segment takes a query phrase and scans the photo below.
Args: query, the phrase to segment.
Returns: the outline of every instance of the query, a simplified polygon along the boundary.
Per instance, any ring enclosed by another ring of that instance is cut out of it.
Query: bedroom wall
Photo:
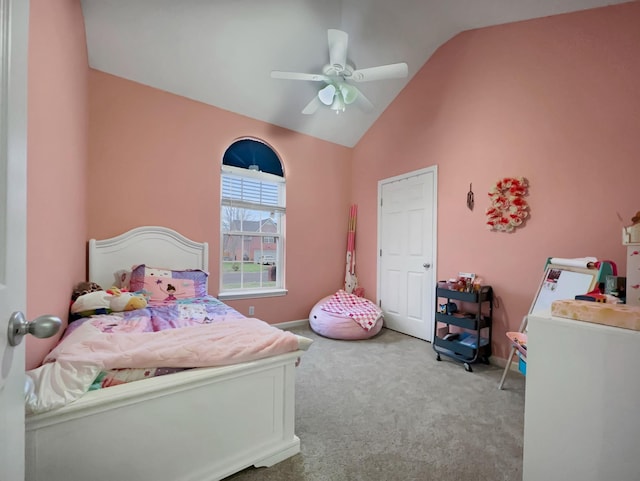
[[[350,188],[350,149],[316,139],[91,69],[89,73],[89,111],[88,236],[98,238],[110,237],[140,225],[159,225],[172,228],[195,240],[210,242],[210,270],[209,293],[217,296],[219,283],[220,166],[224,151],[236,139],[247,136],[263,139],[279,154],[283,163],[287,182],[286,255],[286,296],[228,302],[247,316],[249,305],[255,306],[255,316],[270,323],[307,319],[310,309],[320,298],[336,291],[343,284]]]
[[[256,315],[272,322],[305,318],[316,299],[341,285],[346,222],[342,222],[351,199],[359,205],[358,240],[358,275],[371,298],[376,290],[376,200],[378,180],[431,165],[439,165],[439,279],[463,270],[474,270],[494,285],[501,302],[496,320],[496,355],[507,355],[501,332],[515,328],[529,307],[546,256],[595,255],[616,261],[623,274],[625,266],[617,211],[627,222],[640,206],[637,183],[639,147],[633,131],[639,123],[639,95],[633,84],[640,70],[637,54],[640,5],[635,3],[466,32],[449,41],[428,62],[353,151],[353,172],[348,172],[349,150],[97,72],[88,73],[83,20],[79,0],[31,0],[29,49],[28,202],[28,318],[51,312],[66,319],[70,290],[85,274],[85,248],[88,237],[112,235],[141,224],[160,223],[211,242],[212,262],[218,252],[218,211],[205,200],[219,196],[218,162],[226,146],[237,137],[254,134],[272,144],[283,158],[289,179],[288,266],[287,271],[288,297],[234,302],[246,314],[248,305],[256,305]],[[496,179],[507,175],[524,175],[530,180],[532,216],[525,228],[510,234],[491,233],[484,228],[485,192]],[[152,202],[149,193],[162,190],[178,174],[180,197],[193,200],[188,209]],[[27,368],[35,366],[56,340],[27,339]],[[473,213],[465,209],[464,200],[469,182],[473,182],[478,205]],[[88,88],[94,127],[87,136],[87,102]],[[212,263],[213,294],[217,293],[217,263]],[[87,173],[92,177],[92,196],[85,194]],[[211,181],[193,186],[192,180],[210,175]],[[134,198],[136,193],[147,194],[147,202]],[[295,258],[311,259],[297,267]],[[87,170],[88,143],[92,153]]]
[[[87,108],[88,68],[84,22],[79,0],[31,0],[28,60],[28,115],[27,274],[27,317],[31,319],[44,314],[58,315],[66,323],[71,292],[74,284],[85,278],[85,250],[87,234],[86,183],[88,138],[87,133],[88,112]],[[58,338],[40,340],[27,335],[26,369],[36,367]]]
[[[356,147],[353,156],[353,201],[359,204],[357,247],[359,280],[370,294],[376,291],[377,184],[379,180],[432,165],[438,165],[438,279],[447,279],[460,271],[477,273],[493,286],[499,301],[494,323],[494,355],[506,359],[509,349],[503,332],[516,329],[528,311],[548,257],[579,257],[588,255],[615,261],[624,276],[626,264],[618,212],[627,224],[640,206],[640,136],[636,135],[640,120],[640,55],[640,1],[605,8],[464,32],[443,45],[417,74]],[[525,226],[510,234],[491,232],[485,227],[487,192],[499,177],[524,176],[530,181],[529,203],[531,216]],[[473,212],[466,208],[466,194],[472,182],[477,202]]]

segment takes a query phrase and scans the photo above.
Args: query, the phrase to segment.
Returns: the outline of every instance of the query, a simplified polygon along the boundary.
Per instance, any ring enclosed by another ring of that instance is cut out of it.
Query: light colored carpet
[[[301,438],[301,453],[269,468],[248,468],[228,478],[234,481],[385,481],[389,480],[488,481],[516,481],[522,479],[522,458],[524,403],[524,376],[511,372],[502,391],[496,389],[503,370],[497,366],[474,364],[472,373],[466,372],[461,364],[446,357],[439,363],[431,344],[384,328],[375,338],[364,341],[338,341],[320,337],[304,326],[291,331],[314,339],[314,343],[303,357],[296,374],[296,434]]]

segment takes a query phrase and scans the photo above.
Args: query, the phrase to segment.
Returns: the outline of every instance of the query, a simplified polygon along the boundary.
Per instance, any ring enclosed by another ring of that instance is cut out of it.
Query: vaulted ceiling
[[[620,3],[627,1],[579,0],[197,0],[82,0],[90,67],[243,115],[346,146],[353,147],[438,47],[462,31],[493,25]],[[365,112],[352,105],[338,115],[328,107],[323,106],[310,116],[301,112],[325,84],[321,82],[275,79],[270,76],[272,70],[312,73],[320,73],[329,60],[327,32],[330,27],[348,32],[348,57],[359,69],[406,61],[409,72],[406,78],[358,83],[357,87],[374,105],[372,112]]]

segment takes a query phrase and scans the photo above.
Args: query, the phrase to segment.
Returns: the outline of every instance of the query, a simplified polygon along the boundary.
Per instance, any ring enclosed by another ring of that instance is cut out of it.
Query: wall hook
[[[467,195],[467,207],[472,211],[474,207],[474,194],[472,190],[472,183],[470,183],[469,191]]]

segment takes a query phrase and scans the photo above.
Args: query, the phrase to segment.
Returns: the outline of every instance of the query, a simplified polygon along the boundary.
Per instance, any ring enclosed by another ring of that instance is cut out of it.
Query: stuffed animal
[[[99,285],[93,282],[79,282],[74,288],[72,292],[71,301],[72,303],[76,301],[78,297],[93,292],[99,291],[103,291],[103,288]]]
[[[110,299],[110,309],[114,312],[120,312],[141,309],[147,306],[147,300],[144,295],[138,293],[134,293],[123,291],[117,288],[113,288],[107,291],[107,292],[113,295]]]
[[[121,312],[144,308],[147,304],[147,300],[143,295],[139,294],[121,291],[120,289],[113,288],[107,291],[95,291],[79,296],[73,303],[70,310],[72,314],[77,314],[91,312],[98,314],[103,314],[111,312]]]

